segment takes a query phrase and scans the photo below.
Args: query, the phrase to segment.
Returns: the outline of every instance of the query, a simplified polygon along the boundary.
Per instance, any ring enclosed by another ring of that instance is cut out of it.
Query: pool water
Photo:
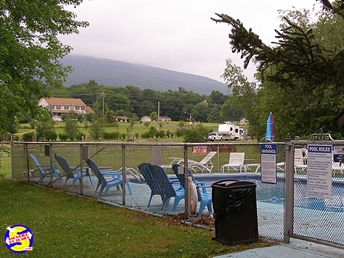
[[[294,185],[294,207],[298,207],[325,211],[340,212],[344,212],[344,184],[333,182],[332,187],[332,198],[330,199],[315,198],[307,197],[307,184],[306,180],[295,180]],[[256,184],[256,197],[257,201],[282,205],[284,204],[285,196],[285,186],[284,179],[278,179],[276,184],[272,184],[262,183],[260,175],[235,175],[231,176],[225,176],[203,177],[196,178],[200,181],[204,181],[206,185],[210,185],[215,182],[222,180],[235,180],[252,182]]]

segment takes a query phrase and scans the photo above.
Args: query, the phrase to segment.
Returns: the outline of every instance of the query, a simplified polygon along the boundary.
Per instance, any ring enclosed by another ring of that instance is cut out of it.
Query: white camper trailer
[[[234,140],[243,139],[244,137],[244,129],[232,124],[220,124],[218,127],[218,134],[221,135],[223,140]]]

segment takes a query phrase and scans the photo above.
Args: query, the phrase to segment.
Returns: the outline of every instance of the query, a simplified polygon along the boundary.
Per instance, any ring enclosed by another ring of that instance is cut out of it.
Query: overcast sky
[[[236,65],[242,66],[243,62],[238,54],[231,54],[228,35],[230,27],[223,23],[216,23],[209,18],[216,17],[215,13],[226,14],[242,21],[247,29],[252,28],[254,32],[260,36],[264,43],[268,44],[276,39],[274,29],[279,29],[278,9],[286,10],[294,7],[298,9],[303,8],[310,9],[315,5],[320,6],[316,0],[204,0],[96,0],[85,0],[80,6],[73,10],[77,15],[77,20],[87,20],[91,25],[85,29],[81,28],[79,34],[60,37],[62,42],[73,47],[72,54],[85,55],[132,63],[136,63],[204,76],[223,82],[221,75],[224,71],[226,59],[231,58]],[[251,79],[255,68],[251,63],[245,74]]]

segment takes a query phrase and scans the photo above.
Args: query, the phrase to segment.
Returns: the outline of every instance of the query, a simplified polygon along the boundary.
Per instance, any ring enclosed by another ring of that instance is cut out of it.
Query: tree
[[[92,115],[92,119],[91,124],[89,128],[89,132],[91,137],[95,140],[99,140],[104,134],[104,120],[102,117],[102,111],[101,111],[99,102],[96,102],[92,107],[94,112]]]
[[[54,128],[54,126],[55,122],[52,120],[50,111],[48,109],[44,108],[40,109],[40,113],[37,116],[37,120],[32,120],[30,123],[31,127],[36,129],[36,136],[37,140],[41,140],[41,141],[45,140],[49,141],[50,140],[56,140],[56,132]]]
[[[323,12],[321,17],[326,17],[326,23],[320,19],[314,23],[303,17],[303,13],[290,12],[288,16],[282,17],[283,21],[280,31],[276,31],[278,42],[274,42],[276,46],[270,47],[263,43],[258,36],[250,30],[246,30],[240,21],[224,14],[217,14],[220,19],[211,18],[217,22],[227,23],[233,27],[229,36],[233,52],[240,53],[244,61],[245,69],[253,58],[258,65],[259,77],[261,83],[257,97],[251,99],[255,101],[251,106],[256,115],[252,121],[255,125],[258,133],[258,122],[263,129],[269,111],[278,112],[278,118],[283,123],[279,124],[275,119],[275,132],[284,133],[289,132],[293,135],[306,135],[319,130],[319,126],[327,126],[327,131],[333,129],[334,119],[341,110],[338,101],[333,100],[343,98],[344,72],[344,49],[341,42],[331,43],[335,38],[328,28],[328,19],[334,19],[333,15]],[[329,1],[321,1],[327,9],[343,18],[343,4],[339,1],[335,7],[327,5]],[[244,92],[245,97],[243,100],[249,99],[248,92]],[[284,139],[285,135],[280,134],[276,139]],[[338,26],[336,22],[332,22]],[[251,123],[251,119],[247,117]]]
[[[233,96],[223,105],[222,105],[220,113],[220,117],[222,121],[222,122],[227,121],[239,121],[244,117],[244,113],[240,106],[236,104],[235,96]]]
[[[195,105],[191,111],[192,117],[195,121],[203,122],[207,122],[208,115],[210,111],[209,107],[207,103],[199,103]]]
[[[64,132],[68,137],[72,141],[78,137],[79,131],[77,124],[78,122],[77,117],[78,115],[72,110],[70,110],[67,115],[66,119],[64,120],[65,122]]]
[[[140,104],[140,108],[141,107],[139,111],[138,116],[143,117],[141,116],[146,116],[156,110],[156,108],[150,100],[145,100]]]
[[[153,111],[150,115],[150,117],[152,121],[156,121],[158,119],[158,115],[157,112]]]
[[[78,21],[75,20],[76,14],[70,11],[66,10],[65,6],[70,5],[77,6],[81,4],[82,0],[74,0],[64,1],[60,0],[52,1],[42,1],[36,0],[32,1],[0,1],[0,49],[1,56],[0,75],[0,87],[2,95],[0,102],[0,134],[7,132],[14,119],[18,114],[29,112],[33,114],[38,114],[37,99],[48,96],[48,92],[43,90],[42,83],[54,86],[61,86],[67,74],[72,69],[69,67],[63,67],[59,60],[71,51],[71,47],[63,44],[56,38],[60,34],[67,34],[78,33],[78,28],[88,26],[88,22]]]
[[[146,128],[148,128],[149,124],[150,126],[150,121],[146,121],[143,123]]]

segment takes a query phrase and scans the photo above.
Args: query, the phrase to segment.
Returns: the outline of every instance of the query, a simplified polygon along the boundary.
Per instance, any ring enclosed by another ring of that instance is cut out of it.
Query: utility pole
[[[102,92],[102,116],[104,119],[104,106],[105,108],[104,101],[104,92]]]
[[[160,111],[160,101],[158,101],[158,118],[157,119],[159,123]]]

